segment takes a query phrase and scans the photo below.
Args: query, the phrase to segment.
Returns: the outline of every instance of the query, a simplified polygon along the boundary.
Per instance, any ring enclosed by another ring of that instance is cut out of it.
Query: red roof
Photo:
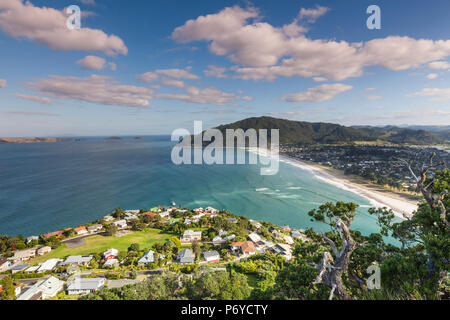
[[[74,229],[77,233],[84,230],[84,231],[88,231],[87,230],[85,226],[80,226],[82,227],[78,227]]]
[[[159,214],[149,211],[148,212],[144,212],[143,215],[145,215],[153,217],[157,216]]]
[[[234,247],[241,247],[243,253],[255,252],[256,250],[254,245],[253,242],[249,241],[245,241],[247,242],[233,242],[232,245]]]

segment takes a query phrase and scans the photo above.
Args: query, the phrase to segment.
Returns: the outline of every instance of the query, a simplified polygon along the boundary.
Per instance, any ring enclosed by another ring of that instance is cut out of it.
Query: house
[[[301,239],[302,241],[306,241],[308,240],[306,236],[299,230],[295,230],[291,232],[291,236],[292,238]]]
[[[150,211],[146,212],[145,212],[142,214],[148,216],[153,217],[158,216],[158,214]]]
[[[257,229],[261,228],[262,226],[262,224],[257,221],[253,220],[250,220],[250,223]]]
[[[107,260],[116,258],[119,255],[119,251],[116,249],[112,248],[103,253],[104,258]]]
[[[284,226],[283,229],[284,232],[290,232],[291,230],[289,226]]]
[[[38,264],[38,265],[30,267],[24,271],[27,273],[32,273],[37,272],[37,271],[41,266],[41,264]]]
[[[207,263],[217,262],[220,261],[220,256],[218,252],[214,250],[212,251],[204,252],[203,254],[204,258]]]
[[[32,241],[39,241],[39,237],[37,236],[30,236],[26,238],[26,242],[27,244],[31,242]]]
[[[226,237],[222,240],[227,241],[228,241],[232,240],[236,237],[233,233],[232,235],[230,235]]]
[[[125,217],[124,219],[128,221],[132,220],[136,220],[139,219],[135,214],[128,212],[125,213]]]
[[[119,220],[112,223],[114,225],[118,227],[119,228],[126,228],[127,226],[127,221],[124,219],[120,220]]]
[[[36,250],[36,253],[40,256],[44,255],[45,254],[50,253],[52,249],[50,246],[44,246]]]
[[[220,237],[226,236],[228,232],[224,231],[225,230],[220,230],[218,234]]]
[[[170,217],[170,213],[168,211],[164,211],[164,212],[159,213],[159,216],[162,218],[168,218]]]
[[[143,256],[139,258],[138,263],[139,264],[149,264],[155,262],[154,255],[155,252],[151,250],[148,250]]]
[[[104,217],[103,216],[103,220],[106,222],[109,222],[114,220],[114,217],[113,217],[109,215],[108,215]]]
[[[11,266],[11,262],[7,259],[3,258],[0,258],[0,273],[9,270]]]
[[[19,296],[17,300],[39,300],[51,298],[57,295],[61,291],[63,290],[64,286],[64,282],[52,276],[51,277],[39,281]]]
[[[184,221],[185,226],[186,225],[189,225],[193,222],[189,219],[187,217]]]
[[[30,266],[26,264],[21,264],[19,265],[15,265],[10,268],[10,269],[12,273],[13,274],[24,271],[26,269]]]
[[[294,245],[295,243],[292,237],[287,235],[286,234],[283,238],[286,243],[290,245]]]
[[[285,260],[290,260],[292,257],[292,250],[290,246],[286,244],[282,244],[278,243],[273,247],[271,249],[272,251],[285,257],[287,259]]]
[[[236,218],[228,218],[228,222],[229,221],[232,223],[236,224],[238,221]]]
[[[136,209],[138,210],[126,210],[124,211],[126,215],[127,214],[135,215],[140,213],[140,210]]]
[[[57,265],[63,261],[62,259],[49,259],[43,263],[37,271],[37,272],[42,273],[40,272],[45,272],[53,270]]]
[[[119,261],[116,259],[109,259],[103,264],[103,268],[113,268],[119,265]]]
[[[218,236],[214,238],[213,239],[212,241],[214,246],[223,245],[226,241],[219,236]]]
[[[79,226],[81,227],[74,228],[74,230],[77,235],[81,235],[89,233],[88,232],[88,231],[85,226]]]
[[[218,210],[214,208],[209,206],[209,207],[206,208],[206,212],[213,214],[215,214],[219,211]]]
[[[74,256],[70,256],[66,258],[66,260],[60,265],[88,265],[93,258],[93,255],[76,255]]]
[[[256,250],[254,245],[253,242],[249,241],[245,241],[247,242],[233,242],[231,245],[231,250],[234,254],[238,255],[242,254],[247,256],[256,254]]]
[[[184,249],[180,251],[177,257],[177,261],[178,263],[187,264],[193,264],[195,261],[195,256],[192,250],[190,249]]]
[[[89,226],[88,225],[87,230],[89,233],[93,233],[97,232],[103,228],[104,227],[100,224],[96,224],[96,225]]]
[[[261,238],[258,234],[254,233],[249,234],[248,236],[252,242],[257,243],[263,240]]]
[[[92,293],[94,293],[104,288],[105,287],[106,279],[104,278],[78,278],[68,285],[67,291],[69,295],[82,295]]]
[[[36,249],[25,249],[27,250],[23,250],[17,251],[14,253],[14,255],[11,260],[12,260],[15,262],[17,262],[29,260],[35,257],[36,255]]]
[[[202,234],[201,231],[187,230],[186,230],[180,240],[183,243],[190,243],[196,240],[199,241],[201,241]]]
[[[204,209],[200,207],[201,208],[197,208],[193,210],[193,212],[198,213],[203,213],[204,211]]]
[[[48,239],[54,236],[55,237],[62,237],[64,232],[63,230],[58,230],[60,231],[57,231],[45,234],[42,236],[46,239]]]

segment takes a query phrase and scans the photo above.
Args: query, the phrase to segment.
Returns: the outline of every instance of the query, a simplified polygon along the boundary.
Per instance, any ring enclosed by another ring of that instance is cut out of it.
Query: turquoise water
[[[184,207],[212,206],[257,219],[298,228],[312,227],[318,231],[327,230],[324,225],[311,221],[306,212],[328,201],[351,201],[362,205],[352,227],[366,234],[378,231],[377,221],[366,212],[370,204],[365,198],[326,183],[316,178],[309,172],[285,163],[280,163],[279,174],[272,176],[261,176],[259,165],[173,165],[170,158],[172,143],[167,135],[138,139],[106,140],[102,138],[92,138],[77,142],[67,142],[32,144],[0,144],[0,234],[36,235],[97,220],[117,207],[128,209],[148,208],[157,205],[169,205],[173,202]]]

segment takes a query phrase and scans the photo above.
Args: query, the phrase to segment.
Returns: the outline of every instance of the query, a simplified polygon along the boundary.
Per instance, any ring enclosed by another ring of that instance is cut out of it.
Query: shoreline
[[[386,207],[392,209],[397,217],[403,219],[412,217],[418,206],[418,202],[400,195],[388,190],[382,190],[366,183],[356,181],[333,172],[329,169],[317,164],[304,161],[284,155],[279,155],[279,161],[285,163],[298,167],[301,169],[309,171],[318,179],[335,186],[340,189],[348,191],[358,195],[368,200],[375,207],[379,208]],[[269,150],[259,150],[251,148],[247,150],[249,151],[265,157],[271,157]]]

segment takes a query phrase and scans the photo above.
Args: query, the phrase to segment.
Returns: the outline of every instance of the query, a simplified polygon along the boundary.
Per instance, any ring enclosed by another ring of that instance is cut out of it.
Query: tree
[[[337,202],[335,206],[332,202],[320,206],[318,210],[314,209],[309,212],[309,215],[317,221],[327,224],[331,227],[331,235],[336,239],[340,239],[342,246],[338,251],[338,246],[335,241],[324,235],[321,236],[331,248],[333,255],[326,251],[323,254],[322,261],[316,267],[319,273],[313,284],[317,284],[322,283],[331,289],[329,300],[333,299],[335,291],[339,299],[352,300],[352,296],[348,293],[343,281],[343,276],[347,273],[348,267],[351,261],[351,256],[354,250],[366,244],[366,242],[361,243],[357,243],[352,236],[350,229],[358,205],[353,203]]]
[[[122,209],[123,208],[116,208],[113,213],[114,214],[112,214],[114,218],[118,219],[122,219],[124,217],[124,213]]]
[[[196,240],[195,239],[192,243],[192,249],[195,255],[197,261],[199,259],[201,254],[201,250],[200,243]]]
[[[3,278],[0,283],[2,285],[2,289],[1,300],[16,300],[15,287],[12,279],[8,276],[7,276]]]
[[[111,224],[107,225],[104,229],[105,229],[105,235],[109,236],[113,236],[117,233],[118,229],[118,227],[116,225]]]
[[[133,245],[132,243],[128,249],[128,251],[134,251],[136,252],[140,250],[140,245],[137,243],[133,243]]]

